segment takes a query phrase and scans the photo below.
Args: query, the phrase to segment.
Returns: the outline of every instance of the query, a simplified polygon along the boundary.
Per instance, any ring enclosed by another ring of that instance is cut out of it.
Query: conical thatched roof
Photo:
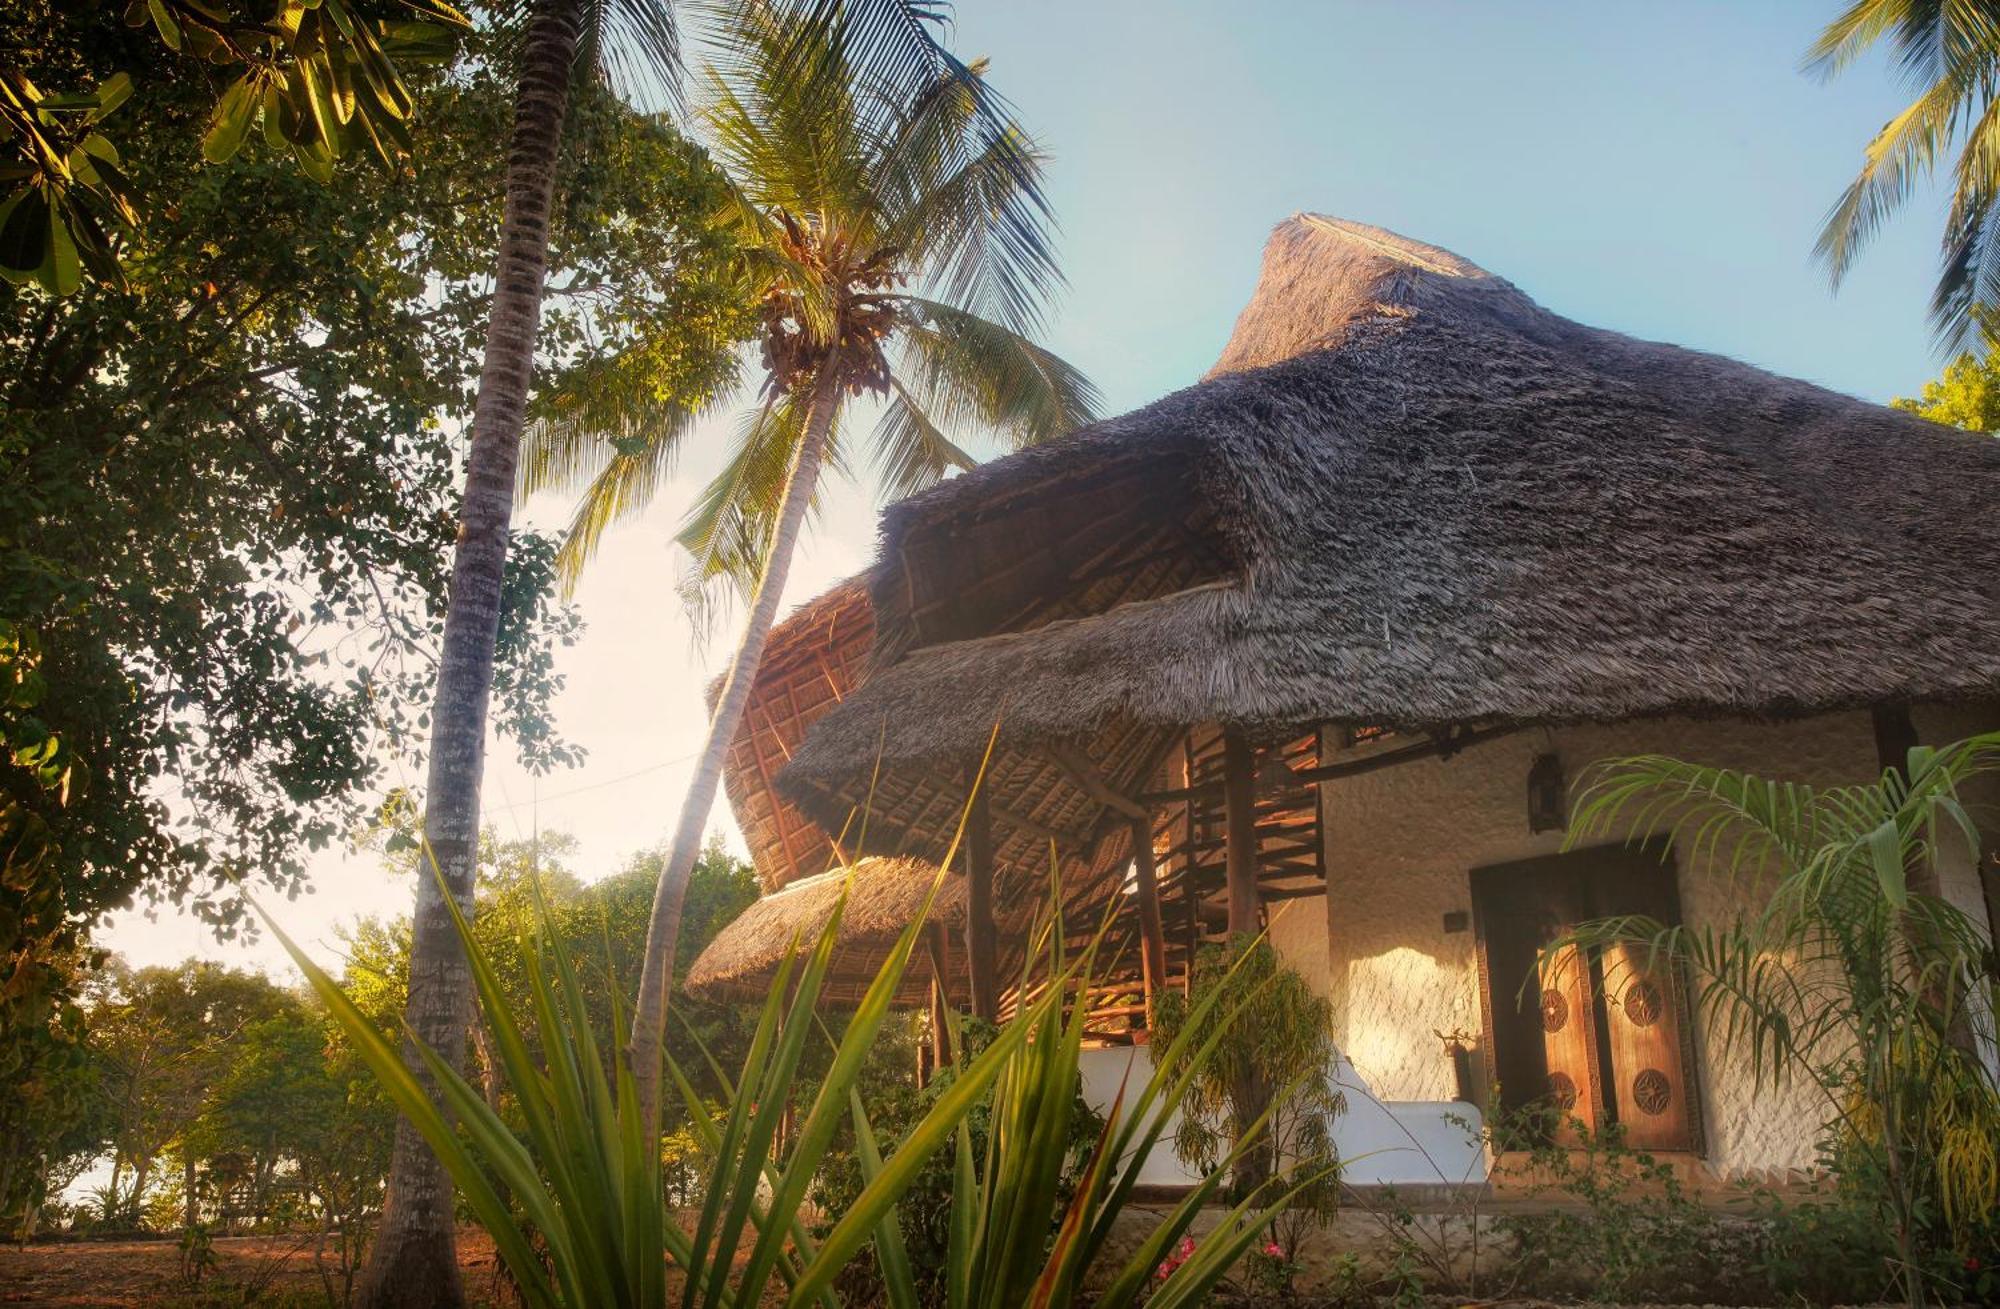
[[[889,510],[874,581],[875,671],[810,733],[780,782],[823,822],[881,755],[886,773],[962,768],[1002,714],[1005,751],[1217,719],[1261,734],[1320,721],[1411,729],[1678,714],[1783,715],[1891,701],[2000,694],[2000,587],[1992,561],[1993,506],[2000,503],[2000,444],[1730,360],[1575,324],[1458,256],[1375,228],[1302,214],[1273,233],[1258,289],[1210,377],[1143,409],[971,471]],[[1121,760],[1094,753],[1115,781]]]
[[[916,918],[939,872],[935,865],[914,859],[864,858],[854,866],[800,879],[756,901],[716,936],[691,966],[684,986],[692,993],[711,999],[759,1003],[767,996],[788,950],[797,949],[802,959],[816,944],[845,887],[850,888],[822,998],[831,1003],[853,1004],[862,997],[904,929]],[[965,920],[965,883],[963,877],[947,876],[938,891],[929,919],[957,934]],[[914,1005],[926,1002],[932,975],[930,957],[920,944],[898,993],[898,1003]],[[962,952],[954,943],[948,951],[948,993],[962,1001],[966,988]]]
[[[784,801],[774,782],[810,728],[861,680],[874,634],[865,576],[846,579],[796,609],[771,631],[753,682],[748,704],[725,757],[722,780],[731,808],[744,835],[763,886],[769,890],[824,871],[838,859],[827,832]],[[721,688],[720,677],[708,687],[711,707]]]

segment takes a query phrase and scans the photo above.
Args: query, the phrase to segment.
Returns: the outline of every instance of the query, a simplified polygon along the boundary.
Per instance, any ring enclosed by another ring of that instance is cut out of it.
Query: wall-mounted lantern
[[[1536,757],[1530,769],[1527,785],[1528,822],[1531,833],[1565,830],[1567,825],[1567,786],[1561,759],[1554,753],[1544,753]]]

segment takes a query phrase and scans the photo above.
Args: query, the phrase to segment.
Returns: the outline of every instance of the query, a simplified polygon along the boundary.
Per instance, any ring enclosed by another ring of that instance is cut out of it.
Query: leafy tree
[[[1088,419],[1096,396],[1086,379],[1032,341],[1045,298],[1059,280],[1048,238],[1049,213],[1040,189],[1041,154],[1015,122],[984,112],[992,98],[981,64],[934,63],[919,90],[880,80],[853,54],[863,18],[835,5],[826,22],[787,26],[765,7],[748,6],[727,27],[703,91],[702,122],[731,190],[726,215],[739,242],[748,292],[761,311],[762,403],[745,421],[728,465],[701,497],[679,538],[693,555],[692,595],[719,581],[749,592],[748,618],[712,713],[707,740],[685,797],[656,896],[632,1033],[633,1069],[645,1107],[655,1108],[662,1036],[684,892],[719,784],[723,759],[742,714],[822,470],[847,455],[838,432],[849,399],[868,391],[889,399],[873,443],[891,493],[907,493],[971,462],[947,432],[981,425],[1023,446],[1066,432]],[[638,504],[632,485],[649,485],[688,429],[684,421],[658,426],[642,449],[605,454],[580,427],[544,426],[532,466],[560,470],[571,485],[596,466],[566,549],[587,553],[601,524]],[[796,75],[802,61],[821,73],[809,81]]]
[[[296,1000],[262,976],[192,959],[178,966],[129,970],[116,961],[92,983],[95,993],[87,1015],[91,1039],[101,1063],[103,1093],[114,1109],[109,1138],[113,1154],[106,1215],[120,1225],[136,1225],[157,1163],[168,1146],[195,1132],[210,1093],[239,1058],[244,1037],[258,1024],[296,1009]]]
[[[1188,1084],[1178,1106],[1183,1119],[1174,1146],[1181,1160],[1202,1173],[1212,1169],[1268,1110],[1270,1116],[1260,1144],[1237,1158],[1234,1185],[1246,1195],[1275,1175],[1300,1191],[1279,1227],[1287,1263],[1296,1255],[1305,1222],[1329,1216],[1339,1200],[1331,1127],[1334,1116],[1345,1111],[1345,1100],[1332,1081],[1338,1052],[1333,1044],[1331,1004],[1279,958],[1275,949],[1262,938],[1239,936],[1225,945],[1207,947],[1198,953],[1188,995],[1169,990],[1158,997],[1151,1052],[1170,1050],[1204,1000],[1239,1014],[1231,1037]]]
[[[0,1032],[0,1124],[0,1236],[13,1235],[23,1240],[32,1235],[40,1207],[60,1194],[100,1150],[110,1132],[109,1105],[99,1086],[101,1066],[87,1044],[84,1009],[71,997],[79,990],[91,960],[82,950],[72,948],[32,964],[37,971],[57,973],[56,979],[32,981],[12,1023]]]
[[[229,936],[242,928],[242,892],[296,893],[307,853],[357,829],[366,797],[416,753],[439,651],[459,454],[454,425],[466,411],[491,293],[488,256],[500,222],[510,79],[504,66],[478,57],[414,83],[421,110],[436,128],[397,176],[361,171],[338,189],[318,184],[258,135],[227,170],[205,165],[198,144],[211,99],[153,38],[42,0],[11,7],[8,38],[75,81],[129,69],[137,108],[120,145],[126,173],[144,186],[155,212],[128,248],[128,279],[57,299],[31,285],[0,290],[0,725],[8,756],[0,765],[0,962],[0,1029],[13,1024],[36,958],[59,952],[99,915],[140,895],[183,904]],[[699,391],[725,367],[736,302],[723,260],[729,245],[705,221],[720,192],[706,160],[667,124],[586,88],[574,114],[543,353],[549,402],[588,403],[613,357],[644,341],[650,383],[668,395]],[[576,618],[551,602],[552,543],[520,537],[508,572],[495,675],[496,724],[537,768],[575,758],[541,712],[556,685],[550,652],[574,634]]]
[[[1994,88],[2000,85],[2000,5],[1993,0],[1946,3],[1941,0],[1852,0],[1807,52],[1807,69],[1834,77],[1879,44],[1888,43],[1915,98],[1868,142],[1863,167],[1831,210],[1815,249],[1838,286],[1867,242],[1911,195],[1919,181],[1955,152],[1951,165],[1952,196],[1942,239],[1942,267],[1932,300],[1932,320],[1940,342],[1956,346],[1980,323],[1979,310],[2000,308],[2000,137]]]
[[[210,66],[239,66],[243,72],[221,93],[202,139],[203,152],[215,163],[234,157],[252,128],[260,125],[268,145],[289,149],[307,174],[330,182],[336,159],[364,141],[386,164],[411,144],[404,125],[414,98],[391,60],[449,57],[453,29],[468,25],[462,13],[438,0],[394,0],[385,7],[358,0],[200,0],[134,0],[125,14],[129,27],[152,27],[166,47]],[[132,78],[125,70],[61,94],[45,94],[14,59],[44,53],[32,47],[0,57],[0,143],[8,148],[0,179],[12,187],[0,200],[0,278],[37,284],[50,295],[71,295],[84,275],[122,283],[118,248],[141,227],[139,205],[150,199],[100,124],[132,95]]]
[[[1958,1281],[2000,1239],[2000,1091],[1975,1042],[1960,1039],[1978,996],[1989,1016],[1996,991],[1991,941],[1980,923],[1946,899],[1921,889],[1940,850],[1966,840],[1977,860],[1980,840],[1959,796],[1965,782],[2000,767],[2000,732],[1939,749],[1913,747],[1904,765],[1865,785],[1818,788],[1652,756],[1609,761],[1587,782],[1570,830],[1573,843],[1609,833],[1643,834],[1670,824],[1674,843],[1691,842],[1727,865],[1757,906],[1726,924],[1670,927],[1641,916],[1590,923],[1545,948],[1545,960],[1572,944],[1588,952],[1616,942],[1645,952],[1647,972],[1664,962],[1692,978],[1699,1008],[1723,1049],[1746,1059],[1760,1083],[1779,1086],[1797,1077],[1819,1089],[1844,1183],[1877,1206],[1880,1224],[1896,1236],[1896,1268],[1911,1306],[1921,1306],[1933,1284],[1955,1299],[1968,1289]]]
[[[2000,341],[1992,311],[1980,310],[1977,315],[1987,345],[1982,356],[1966,351],[1949,364],[1937,380],[1925,383],[1919,398],[1895,398],[1891,405],[1943,424],[1983,433],[2000,432],[2000,347],[1991,343]]]

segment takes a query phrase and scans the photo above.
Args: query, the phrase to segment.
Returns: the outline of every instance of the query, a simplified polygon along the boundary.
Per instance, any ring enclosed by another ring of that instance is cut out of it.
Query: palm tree
[[[445,892],[471,913],[484,743],[521,440],[533,376],[546,270],[554,181],[574,75],[610,71],[627,83],[677,84],[680,48],[672,0],[534,0],[518,50],[518,85],[487,339],[473,417],[467,471],[432,718],[423,840],[435,876],[418,876],[406,1021],[412,1038],[456,1061],[462,1052],[471,1008],[471,979],[447,910]],[[846,52],[873,82],[911,98],[944,76],[971,78],[934,40],[942,12],[935,0],[748,0],[777,34],[777,70],[802,102],[812,101],[828,70],[800,34],[821,30],[838,20],[852,39]],[[465,1302],[453,1253],[453,1188],[428,1147],[406,1122],[399,1124],[383,1218],[358,1290],[361,1305],[458,1305]],[[973,96],[975,118],[1001,121],[982,91]]]
[[[1755,905],[1733,921],[1695,928],[1631,916],[1591,923],[1543,948],[1545,967],[1613,946],[1604,965],[1657,973],[1663,963],[1688,978],[1713,1037],[1725,1048],[1747,1053],[1760,1090],[1797,1080],[1821,1091],[1842,1182],[1876,1205],[1896,1248],[1891,1264],[1912,1309],[1922,1304],[1943,1252],[1975,1246],[2000,1215],[2000,1092],[1976,1042],[1958,1039],[1959,1031],[1984,1024],[1989,1043],[1994,977],[1988,935],[1974,917],[1933,891],[1935,860],[1955,845],[1977,863],[1981,839],[1960,795],[1970,781],[2000,769],[2000,732],[1939,748],[1917,747],[1873,784],[1815,788],[1652,756],[1602,763],[1580,793],[1569,844],[1671,828],[1675,842],[1730,868]]]
[[[1940,345],[1957,348],[1979,320],[1977,310],[2000,307],[2000,83],[2000,2],[1993,0],[1856,0],[1817,39],[1805,58],[1808,70],[1830,78],[1885,39],[1892,44],[1899,67],[1917,95],[1868,144],[1862,169],[1830,212],[1814,249],[1837,287],[1868,240],[1955,147],[1951,200],[1942,241],[1942,267],[1930,310]]]
[[[870,392],[885,402],[870,443],[887,495],[908,494],[973,461],[948,433],[982,425],[1019,447],[1068,431],[1089,420],[1097,397],[1083,376],[1031,340],[1048,294],[1060,282],[1049,244],[1050,213],[1039,189],[1043,155],[1016,125],[980,113],[991,100],[983,65],[945,66],[919,95],[904,95],[853,59],[854,24],[837,14],[803,48],[768,11],[750,6],[731,23],[705,85],[699,117],[732,194],[726,215],[742,249],[746,292],[761,307],[763,387],[725,468],[695,504],[679,536],[694,560],[685,594],[699,606],[714,586],[748,592],[748,619],[718,697],[656,893],[633,1028],[631,1061],[647,1112],[656,1113],[661,1040],[683,896],[718,786],[724,756],[742,713],[823,466],[844,462],[842,423],[849,399]],[[673,459],[696,415],[685,411],[656,415],[659,426],[639,441],[628,427],[610,444],[577,422],[546,422],[534,432],[523,489],[584,488],[564,556],[572,577],[611,520],[640,507]],[[802,84],[791,69],[804,61],[824,74]]]

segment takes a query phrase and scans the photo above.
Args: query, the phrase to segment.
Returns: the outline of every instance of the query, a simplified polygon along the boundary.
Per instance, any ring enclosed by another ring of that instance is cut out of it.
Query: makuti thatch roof
[[[770,632],[745,711],[724,759],[723,787],[766,890],[821,873],[840,860],[828,833],[784,800],[773,783],[810,727],[860,681],[873,639],[873,623],[865,576],[845,580],[798,608]],[[720,678],[710,688],[711,703],[720,688]]]
[[[788,951],[797,950],[803,965],[846,887],[847,899],[822,997],[829,1002],[851,1004],[860,1000],[904,929],[915,920],[939,873],[935,865],[914,859],[866,858],[852,866],[800,879],[755,901],[736,919],[721,930],[691,966],[684,985],[690,992],[710,999],[760,1002],[765,998]],[[939,889],[929,920],[957,934],[965,919],[965,879],[948,875]],[[930,955],[920,941],[898,994],[898,1003],[915,1006],[927,1001],[932,974]],[[963,953],[954,939],[947,950],[947,993],[962,1003],[966,992]]]
[[[1000,716],[1003,754],[1026,761],[1053,742],[1078,742],[1114,782],[1139,780],[1151,732],[1214,719],[1266,737],[1300,723],[1378,724],[1405,730],[1679,714],[1783,715],[1887,702],[2000,694],[2000,583],[1991,562],[1992,507],[2000,502],[2000,444],[1731,360],[1583,326],[1543,309],[1511,284],[1445,251],[1362,225],[1301,214],[1273,233],[1256,293],[1211,376],[1148,407],[968,472],[889,510],[874,578],[875,671],[811,731],[779,783],[822,822],[849,806],[880,752],[885,779],[961,776]]]

